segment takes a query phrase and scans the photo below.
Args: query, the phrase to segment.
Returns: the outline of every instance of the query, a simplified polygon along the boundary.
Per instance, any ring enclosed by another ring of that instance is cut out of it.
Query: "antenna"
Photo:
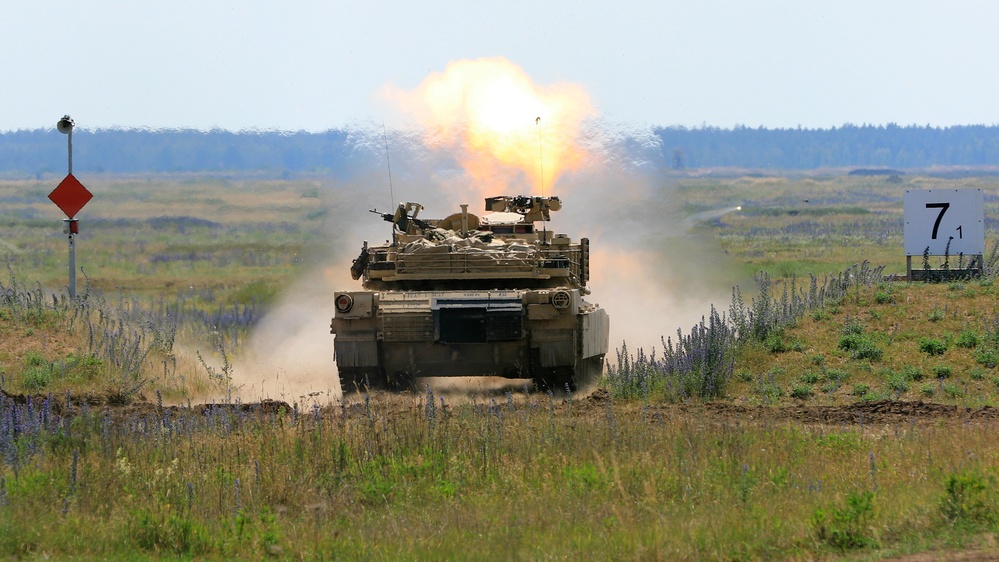
[[[538,127],[539,145],[539,159],[540,175],[541,197],[544,198],[544,182],[543,159],[543,151],[542,130],[540,126],[540,116],[537,116],[535,122]],[[543,219],[542,224],[543,231],[542,236],[542,245],[547,247],[547,221]]]
[[[540,173],[541,195],[543,198],[544,194],[544,182],[543,159],[543,153],[542,130],[540,127],[540,115],[536,119],[536,125],[538,126],[539,146],[539,159]]]
[[[389,154],[387,139],[387,132],[383,121],[383,138],[385,149],[389,183],[390,191],[390,200],[389,209],[393,209],[396,205],[394,196],[394,192],[392,182],[391,168]]]

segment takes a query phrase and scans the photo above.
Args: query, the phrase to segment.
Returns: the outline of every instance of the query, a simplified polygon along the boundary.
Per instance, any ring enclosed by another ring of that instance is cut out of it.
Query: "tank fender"
[[[334,354],[337,365],[341,367],[375,367],[379,365],[378,343],[374,332],[355,332],[347,334],[337,334],[334,343]]]
[[[609,341],[609,317],[606,311],[600,307],[589,313],[579,316],[579,333],[581,340],[581,357],[586,358],[605,355],[608,351]]]

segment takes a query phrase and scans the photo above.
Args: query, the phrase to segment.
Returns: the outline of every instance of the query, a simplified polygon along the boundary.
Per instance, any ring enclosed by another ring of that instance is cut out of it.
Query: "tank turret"
[[[461,204],[460,211],[437,220],[418,217],[424,206],[411,202],[401,203],[393,214],[371,210],[392,224],[392,240],[382,245],[364,245],[351,267],[352,278],[362,281],[362,291],[338,291],[334,297],[334,354],[344,392],[366,388],[408,388],[416,377],[493,375],[514,378],[532,378],[540,387],[575,390],[599,377],[608,347],[609,321],[606,311],[584,300],[589,276],[589,239],[573,242],[570,237],[547,229],[550,213],[562,209],[559,197],[499,196],[485,199],[485,213],[480,217]]]

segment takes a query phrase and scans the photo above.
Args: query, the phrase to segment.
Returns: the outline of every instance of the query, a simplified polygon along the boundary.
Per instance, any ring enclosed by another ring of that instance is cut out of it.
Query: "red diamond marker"
[[[86,189],[71,173],[47,196],[68,216],[69,220],[92,199],[93,194]]]

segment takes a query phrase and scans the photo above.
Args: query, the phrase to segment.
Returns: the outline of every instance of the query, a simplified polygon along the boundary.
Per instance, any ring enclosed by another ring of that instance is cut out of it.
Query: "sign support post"
[[[69,294],[71,299],[75,300],[76,296],[76,277],[75,273],[76,265],[76,257],[75,234],[73,226],[75,221],[71,219],[64,219],[64,233],[68,235],[68,244],[69,252],[68,263],[69,267],[68,286]],[[75,123],[67,115],[57,124],[57,128],[61,131],[65,128],[69,130],[66,132],[68,139],[68,175],[72,175],[73,171],[72,166],[72,131]],[[68,127],[63,123],[68,120]],[[62,123],[63,127],[58,126]]]
[[[68,174],[58,187],[49,194],[49,198],[68,216],[63,220],[64,226],[63,232],[68,235],[69,251],[69,273],[68,286],[70,298],[76,300],[76,249],[75,238],[79,231],[79,221],[73,217],[93,196],[72,174],[72,131],[75,124],[68,114],[57,122],[57,131],[68,135]]]

